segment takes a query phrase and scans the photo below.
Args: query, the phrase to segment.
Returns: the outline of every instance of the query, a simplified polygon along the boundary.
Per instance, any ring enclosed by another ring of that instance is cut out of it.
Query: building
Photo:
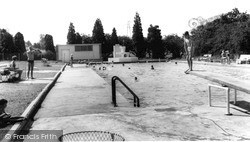
[[[108,62],[137,62],[138,60],[138,58],[134,56],[134,55],[129,52],[125,52],[126,48],[125,46],[122,46],[118,44],[115,44],[113,47],[113,58],[108,58]]]
[[[100,60],[102,59],[101,48],[101,44],[68,44],[66,45],[58,45],[56,46],[57,60],[64,62],[69,62],[71,54],[73,55],[74,60]]]

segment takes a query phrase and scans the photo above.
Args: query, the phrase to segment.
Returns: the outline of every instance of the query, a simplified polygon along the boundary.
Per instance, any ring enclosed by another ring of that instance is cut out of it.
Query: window
[[[76,52],[85,51],[93,51],[93,45],[81,45],[79,46],[75,46],[75,50]]]

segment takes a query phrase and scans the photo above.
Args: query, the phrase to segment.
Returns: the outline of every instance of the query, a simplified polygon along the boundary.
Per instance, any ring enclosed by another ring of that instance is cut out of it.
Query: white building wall
[[[57,49],[58,59],[59,60],[67,62],[71,59],[70,58],[68,60],[68,56],[70,57],[71,54],[73,54],[73,55],[74,60],[91,59],[101,59],[101,44],[72,44],[68,45],[57,45]],[[92,45],[93,47],[93,51],[75,51],[75,46],[80,46],[83,45]],[[67,56],[66,58],[62,56]],[[69,52],[68,54],[66,53]]]

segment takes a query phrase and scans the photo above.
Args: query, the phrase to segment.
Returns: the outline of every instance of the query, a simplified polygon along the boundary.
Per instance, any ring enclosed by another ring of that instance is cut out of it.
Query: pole
[[[226,89],[227,99],[227,114],[225,115],[232,115],[230,112],[230,89],[228,88]]]
[[[208,98],[209,102],[209,106],[211,107],[211,86],[209,84],[208,88],[208,92],[209,100]]]

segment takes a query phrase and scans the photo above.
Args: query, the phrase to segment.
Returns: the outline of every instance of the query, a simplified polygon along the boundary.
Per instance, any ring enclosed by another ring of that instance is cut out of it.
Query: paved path
[[[102,113],[106,113],[115,110],[111,102],[111,89],[109,84],[107,83],[90,68],[71,68],[67,67],[58,80],[56,84],[47,96],[35,118],[40,118],[59,117],[80,115],[85,114]],[[125,106],[129,106],[129,103],[120,95],[116,98],[118,99],[118,103],[120,107]]]
[[[152,106],[144,108],[134,108],[132,104],[128,103],[124,97],[118,93],[117,99],[119,107],[114,108],[111,102],[111,92],[110,85],[102,78],[91,69],[83,66],[76,66],[73,68],[67,67],[57,82],[44,101],[41,108],[36,115],[31,130],[63,130],[63,133],[82,131],[106,131],[118,134],[124,137],[126,141],[148,141],[187,140],[240,140],[250,140],[249,130],[250,132],[249,115],[245,115],[241,117],[237,116],[228,117],[224,115],[225,108],[217,109],[203,105],[202,107],[189,109],[190,108],[178,108],[178,102],[176,102],[176,107],[172,107],[165,105]]]

